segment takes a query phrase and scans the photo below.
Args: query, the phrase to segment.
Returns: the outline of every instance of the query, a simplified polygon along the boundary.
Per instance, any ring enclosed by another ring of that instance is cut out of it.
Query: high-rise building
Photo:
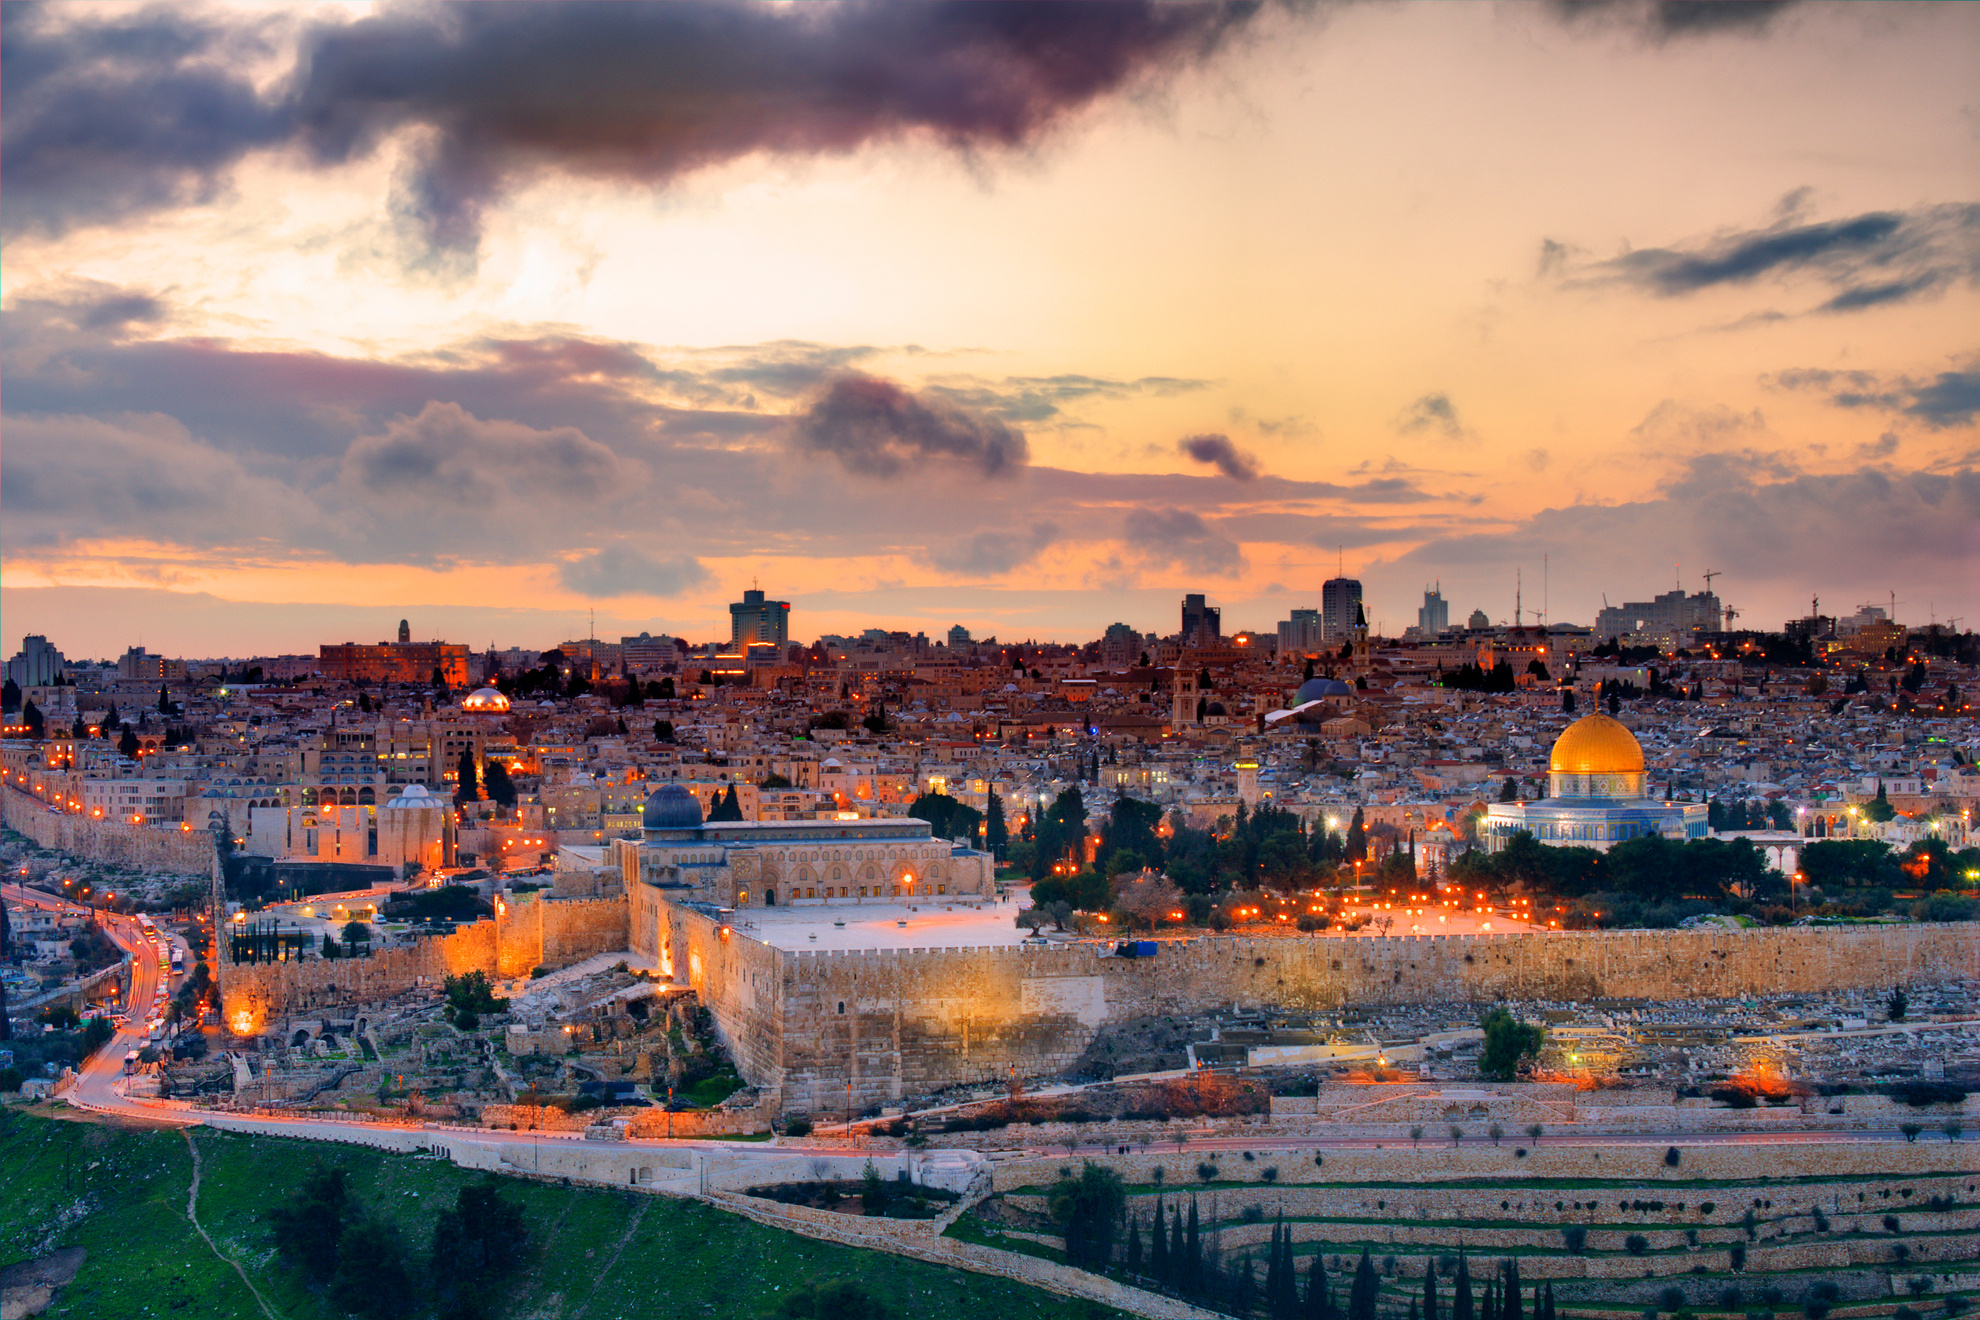
[[[1449,629],[1449,606],[1441,594],[1440,581],[1435,589],[1425,589],[1423,603],[1418,612],[1417,628],[1423,637],[1434,637]]]
[[[1361,619],[1362,584],[1358,580],[1338,577],[1323,582],[1321,608],[1322,642],[1335,646],[1353,637]]]
[[[1278,651],[1281,656],[1317,652],[1323,644],[1322,612],[1315,609],[1293,609],[1288,619],[1278,624]]]
[[[1221,639],[1221,609],[1207,605],[1203,593],[1185,595],[1181,608],[1181,641],[1184,646],[1208,647]]]
[[[399,622],[398,631],[398,645],[409,645],[411,640],[409,620],[403,619]]]
[[[968,649],[973,644],[973,640],[969,631],[965,626],[958,624],[951,627],[947,635],[947,647],[952,651]]]
[[[1467,620],[1467,629],[1474,632],[1488,630],[1491,626],[1489,618],[1482,609],[1474,609]]]
[[[24,638],[22,651],[7,663],[7,677],[21,688],[54,684],[65,672],[66,662],[60,651],[52,646],[43,635],[29,635]]]
[[[781,649],[789,642],[789,616],[790,606],[788,602],[767,600],[763,591],[754,589],[744,591],[742,601],[729,606],[732,622],[731,650],[740,652],[752,644],[769,644]]]

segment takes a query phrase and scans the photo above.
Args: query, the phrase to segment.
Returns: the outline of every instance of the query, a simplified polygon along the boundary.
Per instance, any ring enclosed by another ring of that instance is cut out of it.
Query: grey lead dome
[[[697,799],[679,784],[665,784],[650,794],[643,807],[643,827],[649,829],[671,829],[696,828],[704,823],[701,809]]]

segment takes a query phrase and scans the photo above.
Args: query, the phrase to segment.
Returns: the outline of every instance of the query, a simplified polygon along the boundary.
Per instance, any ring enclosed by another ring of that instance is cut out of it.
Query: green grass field
[[[89,1258],[46,1315],[73,1318],[224,1317],[257,1320],[263,1313],[233,1265],[238,1264],[278,1317],[315,1320],[341,1314],[274,1256],[267,1219],[316,1161],[346,1169],[353,1196],[397,1227],[423,1272],[435,1218],[463,1185],[480,1177],[440,1161],[343,1146],[193,1130],[202,1170],[197,1216],[227,1261],[218,1260],[184,1215],[193,1166],[186,1136],[177,1131],[130,1131],[46,1118],[0,1108],[0,1268],[67,1245],[87,1248]],[[750,1317],[775,1314],[782,1294],[811,1282],[850,1280],[863,1284],[900,1320],[936,1317],[1095,1317],[1121,1314],[1006,1281],[786,1234],[692,1201],[504,1178],[501,1193],[523,1205],[531,1233],[526,1261],[495,1302],[498,1320],[647,1320],[651,1317]]]

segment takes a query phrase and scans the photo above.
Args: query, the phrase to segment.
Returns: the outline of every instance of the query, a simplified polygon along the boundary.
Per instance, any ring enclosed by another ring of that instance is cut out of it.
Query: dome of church
[[[1293,705],[1300,705],[1329,698],[1352,695],[1353,690],[1343,681],[1328,677],[1316,677],[1303,682],[1295,694]]]
[[[461,709],[465,712],[496,713],[507,713],[511,708],[510,700],[495,687],[487,686],[476,690],[462,700]]]
[[[1556,774],[1641,774],[1645,766],[1642,750],[1635,736],[1621,723],[1606,715],[1597,713],[1586,716],[1569,726],[1554,744],[1550,759],[1550,771]]]
[[[704,824],[700,805],[696,798],[679,784],[664,784],[648,797],[643,810],[643,826],[648,829],[670,829],[697,828]]]
[[[446,806],[446,801],[420,784],[409,784],[399,790],[398,794],[386,804],[386,809],[414,809]]]
[[[1210,701],[1206,703],[1205,712],[1206,716],[1223,717],[1228,715],[1223,703],[1216,701]]]

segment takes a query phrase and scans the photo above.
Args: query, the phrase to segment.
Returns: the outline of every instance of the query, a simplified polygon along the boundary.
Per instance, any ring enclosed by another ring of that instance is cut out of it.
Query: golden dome
[[[1581,718],[1567,728],[1553,746],[1550,761],[1550,772],[1570,774],[1614,774],[1643,772],[1645,764],[1641,748],[1636,738],[1624,725],[1609,716],[1597,713]]]

